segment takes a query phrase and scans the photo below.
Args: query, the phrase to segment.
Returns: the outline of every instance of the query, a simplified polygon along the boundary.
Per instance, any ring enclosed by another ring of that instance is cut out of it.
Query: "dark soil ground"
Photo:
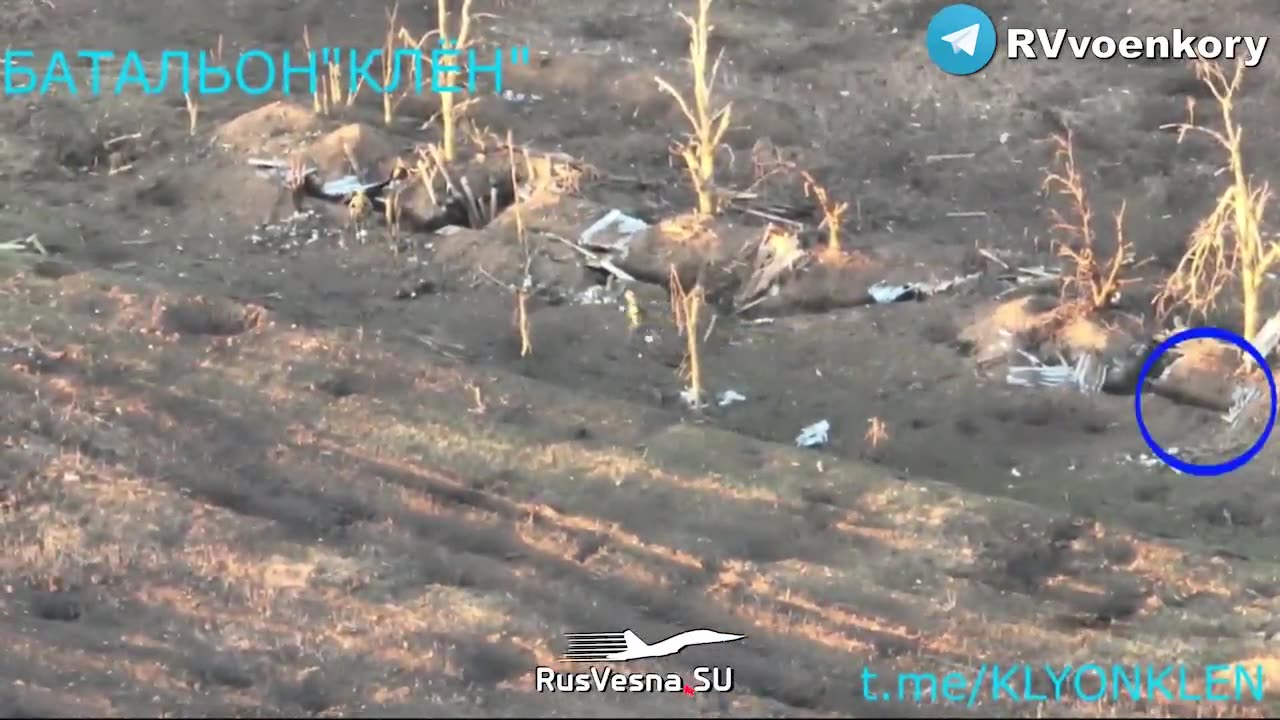
[[[997,63],[973,78],[946,77],[930,66],[920,35],[941,2],[722,0],[713,44],[726,53],[721,89],[735,104],[723,182],[745,188],[765,141],[852,202],[844,239],[859,260],[827,280],[826,294],[857,297],[873,282],[941,279],[980,271],[980,280],[925,302],[774,315],[772,324],[718,317],[701,353],[708,391],[736,390],[746,401],[694,414],[679,403],[681,350],[661,287],[637,286],[651,344],[631,332],[618,304],[575,301],[594,281],[571,249],[533,232],[532,355],[520,357],[510,292],[525,264],[511,210],[485,229],[409,237],[399,252],[376,223],[361,243],[339,212],[324,214],[291,239],[264,225],[289,215],[276,182],[255,176],[245,159],[304,152],[328,174],[344,173],[344,144],[365,168],[384,168],[439,132],[419,129],[439,103],[411,97],[384,128],[377,98],[319,117],[304,92],[280,107],[236,93],[203,98],[194,136],[180,95],[8,97],[0,108],[1,240],[37,234],[50,256],[3,253],[0,322],[0,514],[0,714],[23,716],[214,714],[730,716],[958,713],[1040,715],[1270,715],[1275,704],[1093,703],[959,707],[866,703],[859,672],[972,672],[984,663],[1260,663],[1280,673],[1271,640],[1280,590],[1274,450],[1225,478],[1194,478],[1144,464],[1130,396],[1016,388],[960,351],[1011,315],[987,252],[1014,266],[1053,264],[1042,184],[1053,134],[1070,127],[1101,217],[1127,200],[1128,231],[1153,278],[1175,265],[1189,231],[1222,191],[1215,148],[1158,129],[1183,119],[1188,94],[1209,101],[1184,63]],[[467,110],[476,126],[595,166],[579,192],[528,206],[520,219],[531,228],[572,237],[613,207],[656,222],[688,210],[693,200],[667,149],[686,127],[653,75],[687,86],[684,27],[663,2],[498,2],[479,24],[487,43],[531,48],[535,62],[504,79],[525,101],[486,94]],[[300,0],[195,3],[170,0],[19,0],[1,12],[14,48],[137,50],[152,63],[170,48],[296,49],[306,25],[316,46],[378,47],[385,25],[381,7]],[[533,694],[533,667],[554,662],[566,632],[630,629],[653,641],[695,626],[747,634],[746,641],[636,664],[637,669],[684,672],[696,664],[733,665],[738,688],[726,695]],[[1152,1],[1142,5],[985,3],[998,22],[1121,33],[1280,31],[1272,3]],[[1258,176],[1278,178],[1275,63],[1251,71],[1238,109]],[[1211,445],[1223,424],[1212,414],[1151,397],[1143,405],[1154,433],[1167,446]],[[717,229],[727,253],[762,231],[755,217],[730,214]],[[801,428],[825,418],[832,437],[821,451],[793,447]],[[400,21],[420,34],[434,26],[424,10],[402,7]],[[1128,312],[1147,313],[1150,286],[1126,294]],[[866,440],[872,418],[883,422],[888,439]]]

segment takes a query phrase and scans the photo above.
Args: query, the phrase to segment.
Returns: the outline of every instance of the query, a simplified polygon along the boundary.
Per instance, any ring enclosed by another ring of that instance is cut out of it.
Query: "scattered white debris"
[[[829,440],[830,423],[824,419],[808,426],[804,428],[796,438],[795,443],[797,447],[808,448],[820,447],[827,444]]]
[[[727,390],[719,394],[717,402],[720,407],[725,407],[735,403],[745,401],[747,398],[743,395],[733,390]]]
[[[584,305],[594,305],[613,304],[617,302],[616,293],[610,291],[610,289],[603,285],[593,285],[578,293],[575,298],[576,303]]]
[[[1127,454],[1123,455],[1122,459],[1126,462],[1137,464],[1147,468],[1152,468],[1167,467],[1175,473],[1179,475],[1185,474],[1178,470],[1168,466],[1159,458],[1149,453],[1144,452],[1135,456]],[[1168,454],[1177,457],[1182,450],[1176,447],[1167,449]]]
[[[974,273],[964,276],[958,276],[950,280],[930,283],[922,282],[891,285],[884,283],[877,283],[867,290],[876,303],[883,304],[921,299],[947,292],[962,284],[976,280],[980,277],[982,273]]]
[[[681,391],[680,397],[690,409],[696,410],[705,407],[705,403],[701,399],[700,393],[696,393],[692,388],[687,388]]]
[[[529,102],[537,102],[543,99],[540,95],[515,92],[509,89],[504,89],[500,96],[505,100],[518,103]]]
[[[278,254],[293,255],[303,248],[327,239],[335,239],[341,244],[344,230],[332,226],[321,214],[311,209],[307,209],[275,222],[259,224],[247,238],[254,246],[274,251]]]

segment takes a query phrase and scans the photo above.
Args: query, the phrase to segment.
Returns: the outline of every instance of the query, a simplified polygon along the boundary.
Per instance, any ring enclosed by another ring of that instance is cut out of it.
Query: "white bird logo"
[[[563,662],[610,662],[662,657],[677,654],[688,646],[739,641],[747,636],[719,632],[706,629],[698,629],[682,632],[652,645],[646,643],[629,629],[622,632],[582,633],[567,633],[568,645],[564,656],[559,659]]]

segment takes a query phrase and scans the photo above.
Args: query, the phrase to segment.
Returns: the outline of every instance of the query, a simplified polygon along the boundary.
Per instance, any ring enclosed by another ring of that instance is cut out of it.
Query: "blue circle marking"
[[[994,24],[987,14],[974,6],[966,4],[953,4],[942,9],[930,20],[926,35],[926,42],[929,55],[934,64],[947,73],[961,76],[974,74],[988,65],[995,53],[997,45],[997,32]]]
[[[1134,406],[1137,424],[1143,438],[1155,455],[1170,467],[1185,474],[1208,477],[1224,475],[1242,467],[1254,459],[1261,451],[1273,430],[1277,417],[1277,385],[1274,375],[1265,358],[1254,345],[1239,335],[1219,328],[1204,327],[1185,330],[1166,339],[1151,352],[1139,374]],[[1142,406],[1142,394],[1147,379],[1160,357],[1181,343],[1198,339],[1213,339],[1235,345],[1250,355],[1262,370],[1268,382],[1270,395],[1270,413],[1266,426],[1258,440],[1240,456],[1218,464],[1208,465],[1189,463],[1174,456],[1159,445],[1152,437],[1143,419]]]

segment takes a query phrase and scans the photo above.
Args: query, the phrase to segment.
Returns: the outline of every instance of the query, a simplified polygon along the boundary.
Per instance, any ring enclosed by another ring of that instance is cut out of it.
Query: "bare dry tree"
[[[506,142],[510,167],[510,177],[514,196],[513,209],[516,222],[518,239],[524,255],[524,268],[522,280],[516,291],[515,317],[521,345],[520,356],[525,357],[532,353],[533,347],[531,339],[528,304],[533,288],[533,283],[531,274],[532,256],[525,227],[522,208],[523,203],[518,180],[516,159],[512,132],[508,129]]]
[[[391,82],[398,77],[398,68],[396,62],[398,31],[398,12],[399,6],[397,1],[390,9],[384,10],[386,21],[386,28],[381,60],[383,119],[385,126],[391,126],[393,122],[393,115],[395,104],[395,99],[391,91]]]
[[[190,93],[184,93],[185,106],[188,117],[188,123],[189,135],[195,136],[198,130],[199,114],[199,104]]]
[[[1097,312],[1111,307],[1118,299],[1123,288],[1141,280],[1125,274],[1136,265],[1132,246],[1124,232],[1124,202],[1114,216],[1114,248],[1109,257],[1099,250],[1093,212],[1084,181],[1075,159],[1072,134],[1068,132],[1051,138],[1055,146],[1052,168],[1046,176],[1042,188],[1047,193],[1067,197],[1070,217],[1055,209],[1050,209],[1051,230],[1061,235],[1054,243],[1057,255],[1072,264],[1072,273],[1064,279],[1062,290],[1063,300],[1070,298],[1068,306],[1090,312]]]
[[[1214,208],[1193,230],[1188,248],[1156,299],[1157,310],[1163,316],[1175,307],[1183,307],[1202,315],[1212,309],[1224,288],[1234,280],[1240,283],[1244,337],[1253,341],[1261,325],[1261,290],[1268,270],[1280,260],[1280,242],[1263,238],[1262,225],[1271,192],[1268,183],[1254,184],[1245,167],[1242,128],[1235,118],[1235,103],[1244,78],[1245,64],[1240,61],[1229,79],[1218,64],[1201,60],[1195,64],[1196,77],[1208,87],[1218,106],[1222,129],[1212,129],[1196,121],[1195,98],[1187,99],[1188,121],[1163,127],[1177,130],[1180,143],[1191,133],[1198,133],[1211,139],[1225,151],[1230,184],[1221,194]]]
[[[844,258],[841,236],[843,218],[849,209],[849,202],[843,202],[837,203],[831,199],[827,189],[814,178],[808,171],[798,170],[804,181],[805,193],[807,197],[812,197],[816,200],[823,215],[823,221],[819,224],[819,229],[825,228],[827,232],[827,244],[820,257],[828,261],[838,261]]]
[[[473,0],[462,0],[456,34],[451,32],[449,0],[437,0],[438,33],[441,50],[453,53],[454,62],[433,67],[433,78],[438,72],[444,83],[442,87],[432,89],[441,97],[440,117],[442,132],[442,151],[445,162],[453,162],[457,156],[457,122],[464,108],[470,101],[459,103],[456,96],[460,90],[454,87],[461,66],[460,59],[473,45],[471,34],[473,19],[479,16],[472,12]],[[433,64],[445,58],[433,53],[432,60]]]
[[[729,103],[713,110],[713,91],[723,52],[709,65],[709,36],[713,27],[710,22],[710,6],[714,0],[698,0],[698,10],[695,18],[682,13],[678,14],[690,28],[689,58],[694,76],[693,100],[692,104],[667,81],[660,77],[655,77],[658,87],[672,96],[691,125],[692,135],[686,142],[676,142],[672,151],[683,159],[690,175],[697,198],[699,215],[708,216],[717,212],[717,199],[715,193],[715,170],[716,158],[728,129],[733,105]]]
[[[669,274],[669,286],[670,300],[673,316],[673,321],[678,333],[683,335],[686,328],[685,308],[686,304],[685,293],[676,266],[672,263]]]
[[[357,82],[355,88],[344,90],[341,58],[321,52],[321,57],[330,57],[313,92],[313,111],[318,115],[329,116],[338,106],[349,107],[354,104],[363,85],[363,77]],[[304,25],[303,32],[303,46],[309,55],[316,53],[310,38],[309,27]]]
[[[389,230],[389,238],[391,243],[393,255],[398,258],[401,244],[401,222],[403,215],[402,195],[405,188],[397,181],[388,194],[385,203],[385,217]],[[396,158],[392,173],[393,177],[399,177],[402,172],[407,172],[408,169],[400,158]]]
[[[673,317],[678,333],[686,338],[686,353],[681,368],[682,377],[688,384],[683,394],[692,409],[699,410],[704,407],[704,391],[700,350],[700,317],[705,298],[701,282],[698,282],[690,291],[684,288],[676,268],[672,264],[670,275],[670,286]]]

